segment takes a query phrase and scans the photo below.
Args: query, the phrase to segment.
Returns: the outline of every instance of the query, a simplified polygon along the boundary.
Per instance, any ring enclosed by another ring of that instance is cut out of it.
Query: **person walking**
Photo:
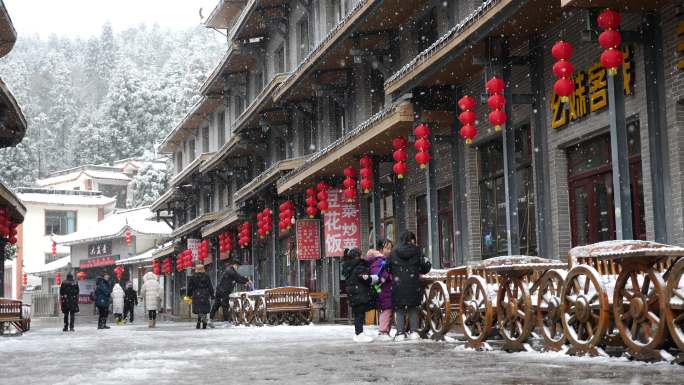
[[[144,283],[141,289],[141,297],[144,301],[145,309],[148,314],[148,327],[152,328],[156,327],[157,312],[161,298],[161,288],[157,280],[157,276],[152,272],[147,272],[143,277]]]
[[[356,342],[369,342],[374,341],[372,337],[363,334],[363,328],[366,312],[374,307],[373,299],[371,291],[371,285],[374,280],[370,273],[370,265],[368,261],[362,258],[361,250],[356,249],[346,250],[343,262],[342,273],[345,278],[345,282],[348,299],[351,306],[354,319],[355,333],[353,340]]]
[[[123,325],[124,301],[125,296],[124,291],[119,283],[115,283],[112,290],[112,311],[117,324],[118,325]]]
[[[379,281],[372,288],[377,291],[376,308],[379,312],[379,326],[378,330],[379,334],[377,340],[383,341],[387,341],[391,338],[389,334],[392,324],[393,307],[392,304],[392,283],[391,276],[386,266],[387,262],[386,260],[389,256],[393,247],[392,241],[388,240],[379,240],[377,243],[377,248],[368,250],[367,259],[370,265],[370,274],[378,276]]]
[[[391,298],[395,313],[397,332],[395,336],[395,341],[401,341],[407,338],[405,318],[408,313],[409,321],[408,338],[414,340],[419,339],[418,328],[418,307],[421,301],[421,295],[420,274],[425,274],[431,270],[431,263],[426,260],[421,250],[416,244],[416,234],[406,230],[400,237],[400,243],[390,254],[389,258],[388,271],[392,278]]]
[[[249,279],[239,274],[237,271],[240,265],[239,261],[235,259],[230,259],[216,288],[216,297],[210,313],[209,326],[213,328],[213,321],[219,309],[222,308],[223,316],[223,321],[227,323],[230,312],[230,295],[234,290],[236,283],[243,284],[249,284]]]
[[[99,313],[98,322],[98,329],[109,329],[110,327],[106,325],[107,320],[111,294],[111,288],[109,282],[109,275],[104,273],[104,276],[99,277],[96,279],[95,298],[95,304],[97,308]]]
[[[138,299],[136,290],[133,287],[133,283],[129,280],[126,285],[124,300],[124,319],[131,323],[134,323],[134,318],[135,308],[138,304]]]
[[[64,315],[64,323],[63,332],[74,331],[75,313],[79,312],[78,300],[79,298],[79,288],[78,283],[74,281],[73,273],[67,273],[66,280],[61,283],[59,292],[60,296],[61,311]]]
[[[211,304],[210,300],[214,298],[214,289],[211,281],[209,277],[205,272],[204,264],[197,264],[195,268],[195,272],[190,279],[188,287],[187,295],[192,298],[192,307],[193,313],[198,315],[196,329],[203,328],[201,329],[206,329],[208,321],[207,316],[211,309]]]

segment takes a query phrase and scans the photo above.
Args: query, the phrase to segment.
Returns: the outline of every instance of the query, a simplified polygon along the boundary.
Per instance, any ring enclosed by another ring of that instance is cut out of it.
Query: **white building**
[[[115,208],[116,199],[103,196],[101,192],[70,190],[63,190],[39,188],[19,188],[16,195],[23,201],[26,207],[26,216],[18,234],[18,253],[23,261],[23,271],[29,274],[45,271],[47,264],[69,255],[69,247],[58,245],[56,255],[52,253],[53,237],[60,235],[65,235],[93,227]],[[30,277],[29,286],[39,285],[41,280]]]

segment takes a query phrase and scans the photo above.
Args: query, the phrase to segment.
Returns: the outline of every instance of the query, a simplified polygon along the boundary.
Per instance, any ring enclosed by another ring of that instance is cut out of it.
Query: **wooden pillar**
[[[381,238],[381,225],[382,223],[380,202],[382,198],[382,192],[380,184],[380,174],[379,176],[380,169],[379,158],[376,156],[373,157],[373,183],[372,196],[371,218],[373,225],[373,243],[368,247],[373,248]]]
[[[455,261],[457,266],[464,265],[468,251],[468,240],[467,214],[466,210],[467,204],[465,197],[466,192],[465,183],[465,174],[466,176],[465,166],[464,141],[459,139],[459,133],[461,124],[459,120],[455,118],[454,128],[450,142],[451,174],[453,202],[452,217],[454,228],[454,241]],[[461,96],[460,92],[456,96],[457,101]]]
[[[501,45],[502,77],[505,84],[504,96],[506,100],[505,111],[508,118],[507,123],[503,130],[502,135],[504,162],[504,179],[506,202],[507,249],[508,255],[516,255],[520,253],[519,234],[519,224],[517,212],[518,196],[518,186],[516,178],[515,149],[515,129],[512,121],[513,116],[512,109],[513,103],[512,90],[510,82],[511,78],[512,64],[509,43],[504,40]]]
[[[632,211],[631,190],[629,172],[629,164],[628,143],[625,114],[624,91],[622,69],[620,68],[615,76],[607,76],[608,82],[609,115],[610,127],[611,157],[614,211],[616,231],[616,239],[633,239]]]

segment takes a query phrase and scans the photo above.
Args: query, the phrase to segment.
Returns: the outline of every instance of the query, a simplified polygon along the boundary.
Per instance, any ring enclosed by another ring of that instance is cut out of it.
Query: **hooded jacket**
[[[78,300],[79,298],[79,288],[78,283],[71,279],[67,278],[67,280],[63,281],[60,287],[60,299],[61,309],[63,313],[72,312],[79,312]]]
[[[109,283],[102,277],[98,277],[96,280],[96,286],[94,295],[95,297],[95,303],[96,307],[101,308],[108,308],[110,300],[111,290]]]
[[[386,265],[386,261],[383,255],[378,250],[370,249],[367,254],[367,258],[370,264],[370,273],[379,277],[380,292],[376,299],[376,307],[380,310],[392,309],[392,300],[391,296],[392,288],[392,283],[391,276]]]
[[[347,295],[350,305],[354,308],[363,308],[363,310],[369,310],[373,308],[374,302],[371,293],[371,278],[364,279],[361,275],[370,275],[370,266],[367,260],[355,258],[344,261],[342,273],[346,278],[345,283]]]
[[[236,283],[243,284],[247,283],[248,279],[239,274],[230,264],[225,269],[218,284],[216,288],[216,295],[217,299],[221,300],[223,306],[229,306],[229,296],[233,291],[235,287]]]
[[[214,298],[214,291],[211,280],[207,274],[203,272],[195,272],[190,279],[187,292],[188,296],[192,297],[192,306],[194,314],[206,314],[210,312],[211,308],[210,299]]]
[[[414,306],[418,306],[421,301],[421,292],[420,275],[429,272],[431,268],[431,263],[426,260],[421,250],[416,245],[410,244],[404,244],[396,247],[391,253],[389,257],[389,262],[387,266],[388,271],[392,276],[392,287],[391,291],[392,303],[393,307]]]
[[[119,284],[114,284],[112,291],[112,299],[113,307],[112,312],[115,314],[123,314],[124,302],[124,292],[122,288]]]
[[[152,272],[148,272],[143,276],[144,283],[141,289],[141,297],[143,298],[145,305],[145,309],[148,311],[154,310],[158,310],[159,304],[161,297],[161,288],[157,280],[157,276]]]
[[[133,287],[131,286],[127,286],[127,287],[124,291],[125,295],[124,300],[124,308],[126,309],[130,309],[137,305],[138,305],[138,300],[137,293]]]

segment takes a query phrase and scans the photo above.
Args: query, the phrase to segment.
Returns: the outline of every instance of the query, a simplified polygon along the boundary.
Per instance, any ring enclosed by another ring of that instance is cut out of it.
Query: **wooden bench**
[[[30,307],[27,306],[23,306],[22,301],[2,298],[0,298],[0,335],[5,334],[5,331],[9,329],[9,326],[13,326],[17,331],[18,334],[22,334],[30,329]]]
[[[280,287],[282,288],[267,289],[264,293],[264,303],[265,319],[271,324],[278,324],[287,321],[295,323],[311,323],[313,316],[313,306],[311,297],[308,288],[292,287]]]

